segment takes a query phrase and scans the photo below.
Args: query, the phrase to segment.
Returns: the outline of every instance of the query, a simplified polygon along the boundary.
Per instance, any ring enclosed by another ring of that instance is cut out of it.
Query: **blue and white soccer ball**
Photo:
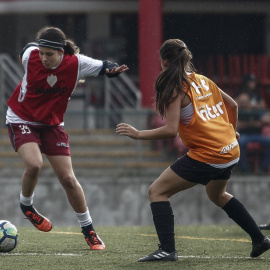
[[[17,245],[18,237],[18,232],[16,227],[10,222],[6,220],[0,220],[0,252],[9,252],[13,250]]]

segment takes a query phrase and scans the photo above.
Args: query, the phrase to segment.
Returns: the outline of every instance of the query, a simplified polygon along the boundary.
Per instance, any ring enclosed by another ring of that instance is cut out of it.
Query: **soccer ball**
[[[0,220],[0,252],[9,252],[11,251],[16,247],[17,243],[18,233],[17,229],[13,224],[6,220]]]

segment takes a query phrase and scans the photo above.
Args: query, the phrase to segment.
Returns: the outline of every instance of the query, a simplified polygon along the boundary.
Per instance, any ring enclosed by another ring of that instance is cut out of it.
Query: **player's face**
[[[39,47],[39,55],[42,62],[42,63],[46,69],[52,69],[60,64],[61,60],[61,56],[63,55],[63,50],[56,50],[51,48],[43,47]]]

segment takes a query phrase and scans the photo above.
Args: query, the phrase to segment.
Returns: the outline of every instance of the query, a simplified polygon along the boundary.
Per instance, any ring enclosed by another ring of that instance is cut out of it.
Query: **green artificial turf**
[[[3,270],[29,270],[33,269],[46,270],[115,270],[121,269],[128,270],[146,269],[165,270],[176,269],[181,270],[186,269],[191,270],[196,269],[200,270],[205,269],[225,269],[223,270],[233,269],[238,270],[245,269],[265,270],[270,269],[270,251],[263,254],[260,258],[254,259],[250,258],[251,244],[249,236],[236,226],[177,226],[175,229],[176,243],[179,259],[175,262],[150,262],[142,263],[136,262],[139,258],[151,253],[158,248],[158,240],[153,226],[115,227],[96,227],[97,232],[106,245],[106,250],[102,251],[91,251],[85,241],[78,227],[54,227],[52,231],[48,233],[40,232],[33,227],[19,227],[19,244],[14,250],[8,253],[0,253],[0,269]]]

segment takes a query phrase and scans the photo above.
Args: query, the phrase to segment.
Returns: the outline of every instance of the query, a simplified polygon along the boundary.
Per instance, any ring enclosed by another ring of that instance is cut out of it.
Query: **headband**
[[[38,46],[47,47],[60,50],[63,49],[64,49],[65,44],[59,43],[60,42],[55,42],[43,39],[39,39],[38,42]]]

